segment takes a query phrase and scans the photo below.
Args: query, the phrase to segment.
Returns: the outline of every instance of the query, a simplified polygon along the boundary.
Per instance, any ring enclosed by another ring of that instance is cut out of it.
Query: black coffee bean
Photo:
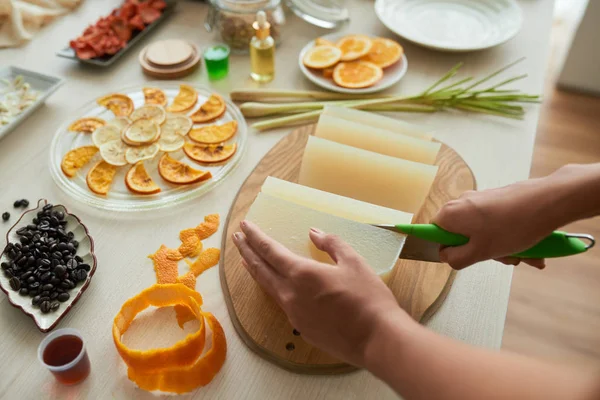
[[[47,313],[51,311],[51,306],[49,301],[48,300],[44,300],[46,301],[41,302],[40,307],[41,312],[43,313]]]
[[[31,266],[36,264],[36,258],[33,256],[29,256],[27,260],[27,264]]]
[[[52,259],[51,263],[52,267],[55,267],[60,264],[60,261],[56,259]]]
[[[75,258],[68,261],[66,265],[68,269],[72,269],[71,270],[75,268],[79,265],[79,262],[77,260],[77,255]]]
[[[50,293],[49,291],[42,291],[41,293],[40,291],[40,296],[43,297],[49,297]]]
[[[24,287],[20,288],[19,294],[24,296],[27,295],[28,295],[28,289]]]
[[[70,297],[69,293],[65,293],[67,292],[63,293],[60,293],[57,298],[60,302],[64,302],[68,300]]]
[[[74,233],[72,232],[68,232],[67,234],[68,238],[72,239],[73,237],[74,239]]]
[[[65,250],[67,250],[67,244],[63,242],[64,243],[59,243],[57,247],[60,252],[61,250],[61,252]]]
[[[27,257],[25,256],[20,256],[22,257],[18,258],[17,263],[18,265],[23,266],[25,265],[27,261]]]
[[[51,216],[50,219],[50,224],[53,226],[57,226],[59,225],[59,221],[55,216]]]
[[[6,212],[5,211],[2,215],[2,217],[3,221],[7,221],[10,217],[10,213]]]
[[[6,277],[10,279],[11,278],[15,275],[14,274],[13,269],[9,268],[9,269],[4,270],[4,273]]]
[[[53,258],[58,260],[62,259],[62,253],[58,251],[54,251],[52,254],[52,256]]]
[[[87,271],[86,271],[83,269],[78,269],[73,272],[73,276],[76,281],[81,282],[86,280],[87,276]]]
[[[20,199],[21,206],[24,207],[28,207],[29,205],[29,201],[26,199],[22,199],[21,201]]]
[[[37,224],[38,223],[38,219],[37,218],[33,218],[32,221],[33,224]]]
[[[30,246],[25,245],[25,246],[22,247],[21,251],[25,253],[28,253],[30,250]]]
[[[12,290],[17,291],[20,289],[21,285],[20,279],[16,277],[12,277],[9,281],[10,286]]]
[[[53,300],[57,298],[59,294],[56,292],[52,292],[50,295],[50,299]]]
[[[58,309],[60,305],[61,304],[57,301],[55,300],[51,302],[51,311],[54,311]]]
[[[11,251],[10,249],[9,256],[11,259],[15,259],[16,258],[16,254],[17,254],[15,250],[13,248]]]
[[[0,267],[4,270],[8,269],[9,267],[10,269],[10,264],[9,264],[6,262],[2,262],[0,265]]]
[[[30,284],[36,282],[36,277],[34,276],[29,276],[27,279],[27,283]]]
[[[21,228],[16,231],[17,235],[22,235],[26,232],[28,231],[28,227],[23,227]],[[35,226],[34,229],[36,228]]]
[[[91,268],[89,264],[85,264],[85,263],[83,264],[79,264],[77,268],[83,269],[88,272],[89,272]]]
[[[21,280],[25,281],[34,274],[33,273],[32,271],[26,271],[26,273],[25,271],[21,277]]]
[[[47,291],[52,291],[52,290],[54,287],[54,285],[49,283],[47,284],[46,284],[42,286],[42,290]]]
[[[49,211],[50,210],[54,207],[53,204],[49,203],[45,205],[42,209],[43,212]]]
[[[69,289],[73,287],[74,287],[74,282],[69,279],[65,279],[64,281],[60,283],[60,286],[64,289]]]
[[[40,283],[38,282],[33,282],[28,284],[28,287],[31,291],[31,289],[38,289],[40,287]]]
[[[66,271],[66,267],[63,265],[59,265],[55,267],[54,272],[56,276],[61,277],[65,275]]]
[[[20,238],[20,242],[23,244],[28,244],[30,242],[30,238],[29,238],[26,236],[21,236]]]
[[[50,280],[52,277],[52,273],[48,271],[49,272],[45,272],[42,276],[41,274],[40,280],[43,282],[46,282]]]
[[[75,260],[81,263],[82,261],[83,263],[83,259],[79,256],[77,256],[79,255],[75,256]]]
[[[67,248],[70,253],[75,253],[76,249],[76,248],[73,243],[68,243]]]
[[[41,296],[37,295],[32,298],[32,305],[38,305],[40,301]]]
[[[29,288],[28,290],[29,292],[29,296],[35,296],[40,292],[36,289],[33,289]]]
[[[45,272],[49,271],[51,267],[49,266],[43,266],[43,265],[38,267],[38,271],[43,273],[44,272]]]
[[[13,203],[13,207],[16,208],[21,207],[21,200],[18,200]]]
[[[59,278],[55,277],[53,277],[50,281],[51,284],[56,286],[57,285],[62,281]]]
[[[66,249],[68,250],[64,250],[62,253],[64,259],[65,258],[71,254],[70,250]]]

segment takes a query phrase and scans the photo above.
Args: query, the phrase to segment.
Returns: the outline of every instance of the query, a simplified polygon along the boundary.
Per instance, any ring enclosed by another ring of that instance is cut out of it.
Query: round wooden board
[[[288,370],[299,373],[318,374],[340,374],[357,369],[304,342],[301,335],[293,335],[293,329],[282,310],[275,303],[255,282],[241,264],[241,258],[230,236],[239,229],[239,224],[246,215],[267,176],[271,176],[297,183],[304,149],[309,135],[314,131],[314,125],[297,129],[282,139],[260,162],[241,187],[231,208],[223,235],[220,265],[220,278],[225,298],[234,327],[244,342],[260,356]],[[409,260],[399,260],[390,278],[388,284],[398,300],[399,305],[417,321],[424,322],[437,310],[447,295],[456,273],[447,264],[421,262]],[[421,209],[413,218],[413,223],[428,223],[442,205],[466,191],[475,189],[476,185],[472,171],[460,156],[451,148],[442,144],[436,163],[439,169],[427,199]]]

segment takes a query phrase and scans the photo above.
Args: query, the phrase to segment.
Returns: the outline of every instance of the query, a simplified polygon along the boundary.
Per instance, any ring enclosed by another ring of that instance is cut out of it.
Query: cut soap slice
[[[343,144],[382,154],[407,160],[417,162],[428,164],[434,164],[441,145],[441,143],[422,140],[409,136],[375,128],[365,124],[346,120],[329,115],[321,115],[316,128],[315,136]]]
[[[282,180],[269,176],[262,185],[261,192],[311,209],[354,221],[371,224],[392,224],[411,223],[412,218],[412,214],[337,195],[294,183]]]
[[[384,129],[395,133],[399,133],[430,141],[433,137],[420,126],[380,115],[375,113],[358,110],[350,108],[335,106],[325,106],[322,115],[327,115],[370,126],[373,128]]]
[[[248,213],[246,218],[253,222],[267,234],[281,243],[297,255],[312,258],[318,261],[334,264],[328,254],[317,249],[309,238],[309,231],[311,227],[318,228],[325,232],[337,235],[352,246],[368,263],[379,276],[386,280],[398,259],[406,237],[400,234],[324,213],[262,193],[259,194]]]
[[[300,184],[331,193],[382,206],[416,214],[426,198],[437,172],[438,167],[387,156],[323,139],[310,136],[304,152],[299,179]]]

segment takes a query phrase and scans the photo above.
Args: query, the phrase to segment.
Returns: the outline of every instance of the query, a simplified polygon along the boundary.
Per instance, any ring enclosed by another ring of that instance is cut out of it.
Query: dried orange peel
[[[182,257],[178,259],[176,257],[172,257],[173,253],[172,249],[167,248],[164,244],[153,254],[147,257],[153,259],[154,267],[156,273],[157,281],[160,284],[176,283],[178,276],[178,267],[177,263]]]

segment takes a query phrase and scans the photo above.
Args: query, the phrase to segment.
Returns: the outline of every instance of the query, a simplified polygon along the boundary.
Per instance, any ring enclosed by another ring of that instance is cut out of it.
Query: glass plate
[[[203,124],[194,124],[195,128],[216,123],[221,124],[235,119],[238,123],[237,133],[227,143],[237,142],[237,149],[233,157],[223,163],[212,165],[200,165],[186,156],[182,149],[175,152],[170,152],[170,156],[200,170],[210,170],[212,178],[206,181],[189,185],[174,185],[163,180],[158,173],[157,167],[158,161],[163,152],[159,152],[154,159],[144,161],[146,169],[156,184],[161,187],[161,192],[153,195],[138,195],[129,191],[124,183],[125,176],[130,166],[119,167],[110,190],[106,196],[97,195],[88,189],[85,176],[94,164],[101,159],[99,153],[72,178],[65,177],[60,166],[62,158],[68,151],[81,146],[92,145],[91,134],[71,132],[67,129],[71,123],[82,117],[98,117],[108,121],[114,119],[113,113],[97,103],[95,98],[75,113],[59,127],[51,143],[50,156],[50,168],[52,177],[60,188],[73,198],[88,205],[101,209],[116,211],[136,211],[153,210],[177,205],[206,194],[224,180],[238,164],[246,148],[247,134],[247,126],[239,109],[232,103],[226,100],[226,112],[218,120]],[[129,96],[133,101],[136,109],[144,104],[143,87],[155,87],[164,91],[170,104],[179,91],[179,85],[184,84],[194,87],[198,93],[198,102],[192,110],[184,113],[189,116],[202,105],[214,91],[201,86],[185,82],[149,82],[143,85],[138,85],[122,89],[118,92]]]

